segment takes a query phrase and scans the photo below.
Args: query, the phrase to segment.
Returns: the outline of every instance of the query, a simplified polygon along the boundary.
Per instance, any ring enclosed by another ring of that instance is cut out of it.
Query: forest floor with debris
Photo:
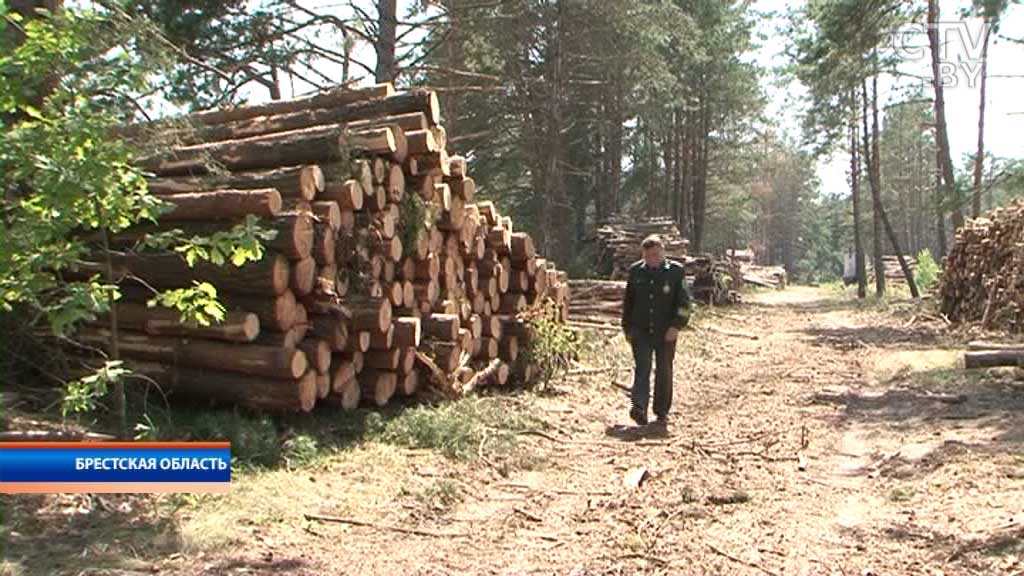
[[[668,435],[623,436],[615,427],[626,423],[630,357],[623,337],[609,332],[590,338],[583,368],[543,391],[466,401],[440,421],[419,410],[414,418],[387,414],[432,449],[414,449],[370,436],[300,465],[237,474],[231,494],[195,496],[42,496],[6,498],[4,571],[13,574],[342,574],[463,575],[763,574],[881,575],[1024,574],[1024,383],[1010,370],[966,372],[959,367],[963,339],[918,305],[908,303],[860,303],[824,288],[752,294],[745,305],[702,312],[700,322],[681,339],[677,358],[674,418]],[[458,443],[436,437],[457,429]]]

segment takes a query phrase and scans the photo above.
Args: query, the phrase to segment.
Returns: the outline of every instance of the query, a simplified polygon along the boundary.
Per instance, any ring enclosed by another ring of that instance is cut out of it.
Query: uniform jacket
[[[671,327],[682,329],[688,323],[691,304],[691,298],[686,282],[683,265],[665,258],[661,267],[654,269],[648,268],[642,259],[630,266],[622,315],[622,328],[628,334],[643,333],[653,335],[662,335]]]

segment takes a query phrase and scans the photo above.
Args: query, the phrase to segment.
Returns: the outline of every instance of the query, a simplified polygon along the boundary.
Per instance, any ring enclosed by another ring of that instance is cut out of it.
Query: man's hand
[[[665,336],[665,341],[669,342],[673,342],[677,340],[678,335],[679,331],[677,328],[671,327],[666,330]]]

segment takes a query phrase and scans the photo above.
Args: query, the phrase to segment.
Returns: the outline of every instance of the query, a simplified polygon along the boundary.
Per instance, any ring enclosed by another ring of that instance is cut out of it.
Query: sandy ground
[[[457,463],[433,453],[370,444],[344,452],[313,468],[265,473],[240,479],[231,495],[190,501],[145,497],[44,497],[8,499],[6,569],[21,574],[346,574],[455,575],[569,574],[574,575],[665,574],[889,575],[1024,574],[1024,384],[1006,371],[967,373],[957,366],[960,348],[941,323],[911,309],[901,312],[860,305],[824,291],[797,288],[752,296],[745,305],[706,313],[696,330],[687,331],[678,349],[675,415],[668,436],[620,434],[616,426],[626,424],[628,373],[628,356],[621,336],[605,335],[588,359],[602,373],[578,374],[531,400],[532,409],[550,425],[540,434],[520,438],[537,464],[509,471],[490,462],[485,441],[475,463]],[[339,516],[374,524],[361,526],[306,520],[305,513]],[[627,486],[625,480],[642,468],[647,475],[638,487]]]

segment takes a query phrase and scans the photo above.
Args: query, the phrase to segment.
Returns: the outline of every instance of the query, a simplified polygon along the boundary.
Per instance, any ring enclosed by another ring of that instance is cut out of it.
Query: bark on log
[[[223,343],[211,340],[193,340],[151,336],[139,333],[120,331],[117,344],[121,355],[127,358],[185,366],[214,369],[270,378],[293,379],[301,377],[308,368],[307,358],[301,350],[271,348],[250,344]],[[104,329],[84,329],[79,336],[83,341],[105,348],[109,347],[110,333]]]
[[[353,89],[345,87],[340,87],[312,95],[295,99],[274,101],[261,104],[198,112],[174,119],[174,121],[192,125],[209,126],[249,119],[257,119],[262,122],[264,117],[291,113],[299,111],[343,107],[354,103],[393,96],[395,92],[392,83],[380,83],[368,87]],[[122,133],[126,135],[136,134],[143,130],[159,129],[163,123],[159,122],[140,124],[127,127]]]
[[[252,342],[262,346],[278,348],[296,348],[303,339],[305,330],[301,330],[298,328],[293,328],[285,332],[276,332],[264,331]]]
[[[1007,366],[1024,366],[1024,350],[989,350],[987,351],[980,351],[968,352],[964,354],[965,366],[968,369]]]
[[[412,112],[409,113],[357,121],[348,123],[351,129],[359,129],[386,126],[397,126],[406,132],[411,132],[431,129],[426,116],[421,112]]]
[[[251,342],[259,336],[260,326],[258,318],[255,314],[244,311],[228,311],[222,323],[203,326],[193,322],[182,323],[180,313],[175,310],[161,307],[149,307],[143,304],[125,302],[117,304],[118,325],[122,327],[145,332],[154,336],[172,336],[220,340],[232,342]]]
[[[148,189],[150,193],[160,196],[203,192],[225,189],[244,190],[272,188],[278,190],[282,198],[294,198],[311,201],[324,189],[325,181],[323,172],[318,165],[301,165],[253,172],[239,172],[202,176],[170,178],[156,178],[148,180]]]
[[[250,214],[266,218],[272,218],[282,211],[282,197],[276,189],[270,188],[248,190],[218,190],[195,193],[178,194],[162,197],[163,201],[171,205],[171,209],[159,217],[164,221],[199,221],[232,220],[242,218]]]
[[[199,261],[194,268],[189,268],[186,262],[177,254],[131,255],[114,255],[113,260],[116,276],[126,276],[131,273],[156,288],[182,288],[192,286],[193,280],[208,281],[222,291],[258,295],[280,295],[288,289],[290,278],[290,267],[287,259],[279,254],[267,252],[261,261],[248,263],[240,267],[222,266]]]
[[[229,170],[238,171],[272,168],[282,166],[330,162],[341,158],[339,139],[344,130],[344,125],[328,125],[246,138],[181,147],[141,160],[138,166],[162,176],[167,176],[209,173],[211,164],[218,164]]]
[[[146,375],[158,383],[164,391],[172,397],[181,397],[227,405],[235,405],[257,410],[277,412],[309,412],[315,404],[317,394],[316,371],[310,370],[297,379],[278,379],[261,377],[220,370],[179,366],[150,362],[131,362],[131,368],[138,373]]]
[[[295,325],[297,303],[294,295],[291,291],[287,290],[280,295],[272,298],[227,294],[220,295],[222,301],[227,309],[247,311],[256,314],[259,320],[262,331],[286,332]]]

